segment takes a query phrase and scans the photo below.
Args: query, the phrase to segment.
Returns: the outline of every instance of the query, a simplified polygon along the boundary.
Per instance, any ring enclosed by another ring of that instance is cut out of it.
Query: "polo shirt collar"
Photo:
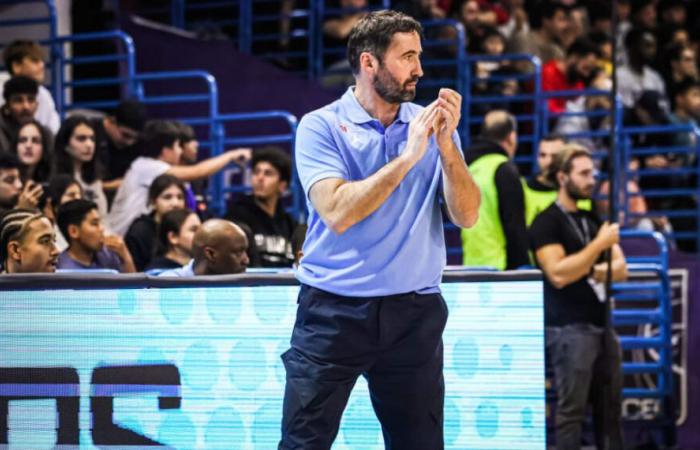
[[[347,116],[349,120],[356,124],[361,124],[378,120],[369,115],[369,114],[360,104],[354,93],[354,86],[350,86],[341,99],[342,103],[346,106]],[[401,103],[396,120],[403,123],[408,123],[411,121],[411,117],[409,109],[406,103]]]

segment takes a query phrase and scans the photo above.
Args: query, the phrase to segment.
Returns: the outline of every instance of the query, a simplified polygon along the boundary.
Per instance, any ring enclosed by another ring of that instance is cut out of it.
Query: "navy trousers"
[[[302,284],[298,300],[298,310],[289,350],[282,355],[286,371],[286,384],[283,408],[282,435],[278,450],[329,450],[337,434],[342,414],[357,378],[362,375],[367,379],[373,408],[381,424],[386,450],[443,450],[443,416],[444,394],[442,333],[447,319],[447,307],[441,295],[412,293],[382,297],[363,298],[339,296]]]

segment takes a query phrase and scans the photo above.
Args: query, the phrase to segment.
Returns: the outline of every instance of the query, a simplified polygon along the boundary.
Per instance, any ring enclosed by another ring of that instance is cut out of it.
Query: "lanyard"
[[[577,236],[584,247],[587,246],[591,239],[590,232],[587,220],[583,217],[579,227],[578,221],[575,220],[567,210],[561,205],[559,201],[556,201],[556,205],[557,205],[573,228]],[[582,226],[583,230],[580,230]]]

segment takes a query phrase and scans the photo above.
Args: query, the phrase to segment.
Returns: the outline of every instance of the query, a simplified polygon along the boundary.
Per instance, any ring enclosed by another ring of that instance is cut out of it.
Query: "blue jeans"
[[[299,295],[297,315],[291,340],[291,348],[281,356],[287,373],[283,408],[282,435],[279,450],[329,450],[337,434],[342,414],[357,378],[361,375],[367,379],[372,405],[381,425],[386,450],[443,450],[443,414],[444,394],[442,333],[447,319],[447,308],[441,294],[418,295],[414,293],[372,298],[341,297],[303,284]]]
[[[585,418],[586,409],[589,399],[592,406],[596,445],[598,449],[623,450],[623,443],[621,427],[621,395],[622,383],[621,350],[617,336],[613,330],[607,333],[601,328],[590,324],[579,323],[558,327],[546,327],[546,344],[554,374],[555,389],[558,397],[555,421],[557,450],[579,450],[581,445],[582,424]],[[605,434],[609,440],[607,448],[604,446]],[[605,343],[603,339],[607,339],[607,351],[603,351]],[[603,409],[607,395],[607,412]]]

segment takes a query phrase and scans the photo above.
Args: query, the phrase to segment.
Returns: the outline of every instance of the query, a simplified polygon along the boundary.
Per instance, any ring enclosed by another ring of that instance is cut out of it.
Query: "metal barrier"
[[[68,109],[107,109],[116,107],[121,98],[133,97],[136,93],[134,82],[136,75],[135,48],[133,40],[129,35],[119,30],[113,30],[104,32],[77,34],[58,37],[54,40],[54,54],[55,62],[52,77],[58,80],[54,90],[54,99],[60,114],[64,117]],[[91,67],[106,63],[119,64],[120,75],[113,77],[101,77],[76,79],[72,76],[67,80],[67,73],[78,66],[87,66]],[[113,53],[76,57],[68,56],[71,52],[65,48],[67,44],[108,41],[116,45]],[[85,101],[73,101],[68,91],[75,88],[94,87],[108,87],[113,86],[121,94],[113,98]]]
[[[493,106],[505,105],[502,109],[508,109],[509,104],[513,103],[525,105],[520,112],[515,114],[518,124],[519,132],[518,136],[519,144],[525,143],[530,145],[532,150],[530,155],[518,155],[515,159],[515,163],[535,164],[534,157],[540,138],[540,127],[542,105],[541,96],[541,61],[536,57],[531,55],[517,54],[510,54],[494,56],[473,54],[475,55],[467,55],[467,67],[464,71],[465,80],[464,84],[465,88],[464,103],[465,103],[464,126],[467,132],[463,134],[463,146],[468,146],[471,140],[469,130],[483,122],[483,114],[474,113],[474,106],[483,104],[486,109],[494,109]],[[523,74],[495,75],[487,77],[478,77],[474,76],[476,64],[487,62],[495,63],[512,62],[528,62],[532,67],[532,73]],[[478,84],[508,81],[513,80],[521,84],[530,84],[531,92],[521,93],[509,96],[484,94],[472,92]]]
[[[265,145],[274,145],[285,144],[289,146],[290,155],[293,155],[297,122],[297,118],[289,112],[283,111],[256,111],[258,112],[225,114],[218,115],[215,119],[216,129],[216,155],[221,153],[232,146],[248,146],[253,147]],[[210,208],[214,210],[217,215],[222,216],[226,210],[227,194],[246,191],[248,188],[242,179],[238,186],[230,186],[229,180],[225,179],[226,173],[222,171],[212,177],[210,193],[211,197]],[[304,195],[296,173],[293,169],[290,187],[290,192],[292,196],[292,205],[288,210],[297,220],[302,217],[305,210]],[[244,135],[240,130],[246,123],[258,129],[265,126],[280,129],[281,133],[271,134],[249,133]],[[232,125],[239,125],[239,130],[228,132],[227,124],[230,130]],[[226,137],[233,133],[234,137]]]
[[[672,312],[668,252],[668,245],[664,236],[657,232],[622,230],[620,234],[621,239],[649,239],[655,243],[658,253],[651,255],[626,258],[629,272],[634,273],[652,274],[656,281],[646,282],[631,281],[612,284],[614,300],[617,305],[612,314],[613,325],[618,329],[622,349],[627,351],[642,350],[654,350],[658,356],[658,360],[650,363],[623,361],[623,371],[624,375],[647,374],[655,378],[656,382],[654,388],[623,388],[623,398],[650,398],[659,399],[662,403],[662,417],[658,424],[664,431],[664,437],[667,445],[675,445],[675,409],[673,395],[672,348]],[[620,327],[638,327],[650,324],[657,332],[652,336],[644,336],[625,334]],[[624,305],[634,303],[634,307]]]
[[[668,167],[658,168],[648,167],[635,170],[622,170],[620,174],[625,187],[628,180],[638,179],[641,186],[640,193],[624,192],[624,199],[621,203],[621,210],[626,225],[630,225],[631,221],[642,218],[667,217],[675,227],[668,237],[676,241],[690,241],[696,250],[700,248],[700,211],[697,205],[697,200],[700,196],[700,172],[697,161],[700,150],[700,130],[696,127],[688,125],[665,126],[627,127],[621,129],[621,141],[623,145],[623,160],[625,169],[633,159],[642,159],[658,155],[672,156],[677,162],[678,167]],[[635,196],[642,196],[654,204],[646,214],[629,212],[629,199]],[[653,142],[649,145],[638,146],[634,144],[634,138],[642,135],[649,137],[662,137],[665,142]],[[688,145],[679,145],[673,140],[685,134],[688,138]]]

